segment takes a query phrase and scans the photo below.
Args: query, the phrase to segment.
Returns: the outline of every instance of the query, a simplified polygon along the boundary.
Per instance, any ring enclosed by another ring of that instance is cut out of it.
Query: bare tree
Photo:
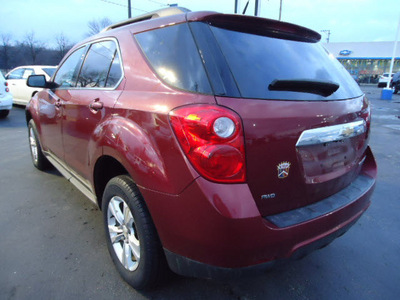
[[[62,31],[60,34],[56,35],[55,39],[56,39],[57,47],[57,51],[58,53],[57,55],[61,60],[71,47],[71,44],[69,40]]]
[[[32,63],[35,64],[37,59],[37,55],[44,49],[44,44],[36,40],[34,31],[31,31],[25,35],[24,44],[24,45],[28,47],[28,50],[32,60]]]
[[[1,55],[3,59],[3,62],[4,68],[8,70],[10,66],[9,61],[10,63],[10,52],[12,35],[10,33],[6,33],[1,35],[1,47],[2,45],[1,51]]]
[[[93,20],[88,22],[88,26],[89,30],[85,35],[87,37],[94,35],[98,33],[104,28],[112,24],[112,22],[109,18],[105,17],[104,18],[97,20]]]

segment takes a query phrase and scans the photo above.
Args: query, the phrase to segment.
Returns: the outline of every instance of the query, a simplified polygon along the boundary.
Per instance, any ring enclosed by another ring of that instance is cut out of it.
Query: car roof
[[[72,48],[74,49],[95,40],[116,35],[121,31],[129,30],[133,34],[186,22],[204,22],[218,27],[225,28],[229,27],[239,31],[243,30],[249,32],[251,26],[259,28],[255,34],[262,34],[263,31],[269,31],[269,33],[273,33],[277,36],[284,35],[294,37],[296,36],[298,40],[313,42],[319,41],[321,37],[319,33],[301,26],[293,24],[270,19],[236,14],[225,14],[212,11],[204,11],[194,12],[182,7],[170,7],[145,14],[108,26],[103,31],[80,42]]]

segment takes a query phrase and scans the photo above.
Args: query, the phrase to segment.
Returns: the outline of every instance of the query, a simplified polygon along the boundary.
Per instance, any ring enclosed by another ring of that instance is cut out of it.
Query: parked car
[[[392,72],[390,78],[389,77],[389,73],[383,73],[383,74],[379,76],[378,87],[386,87],[388,82],[390,81],[394,74]]]
[[[29,101],[33,95],[39,91],[38,88],[27,87],[26,82],[27,78],[31,75],[45,75],[46,80],[50,80],[56,69],[56,66],[48,66],[32,65],[30,66],[21,66],[16,68],[12,70],[6,74],[6,78],[9,83],[9,87],[14,99],[14,104],[26,105]]]
[[[321,36],[312,30],[292,24],[255,17],[207,12],[193,12],[180,8],[168,8],[110,26],[105,31],[74,46],[62,61],[51,82],[42,75],[29,76],[28,85],[44,89],[35,95],[25,109],[33,164],[41,171],[52,164],[90,199],[102,209],[108,249],[118,271],[127,282],[137,289],[149,288],[158,282],[166,264],[175,272],[187,276],[213,278],[269,267],[276,260],[300,256],[326,245],[349,229],[369,206],[377,171],[373,155],[368,145],[371,119],[369,102],[356,83],[336,59],[329,56],[318,42]]]
[[[9,113],[12,108],[13,100],[12,96],[9,90],[8,83],[5,79],[1,71],[0,74],[0,118],[4,118],[7,117]]]
[[[391,83],[391,87],[392,87],[394,91],[392,92],[395,94],[397,94],[400,89],[400,72],[398,72],[393,75]]]
[[[358,76],[359,75],[353,74],[351,76],[359,86],[359,82],[360,80]]]

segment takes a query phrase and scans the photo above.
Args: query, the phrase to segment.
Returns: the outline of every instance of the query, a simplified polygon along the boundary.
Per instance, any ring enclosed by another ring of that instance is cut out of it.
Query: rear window
[[[318,43],[288,40],[235,31],[209,26],[224,55],[237,84],[241,97],[246,98],[299,100],[336,100],[356,97],[363,94],[358,86],[341,64]],[[272,91],[267,88],[275,80],[309,80],[334,82],[339,84],[339,89],[331,95],[327,97],[309,93],[285,91]]]

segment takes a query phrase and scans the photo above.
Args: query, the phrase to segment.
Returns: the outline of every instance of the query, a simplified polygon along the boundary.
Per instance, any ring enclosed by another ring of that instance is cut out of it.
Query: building
[[[324,43],[323,46],[338,59],[345,68],[353,75],[355,75],[359,78],[360,82],[367,83],[377,83],[380,75],[384,73],[389,73],[391,60],[393,52],[394,42],[350,42],[348,43]],[[398,45],[395,55],[395,59],[393,69],[393,73],[400,71],[400,42]]]

